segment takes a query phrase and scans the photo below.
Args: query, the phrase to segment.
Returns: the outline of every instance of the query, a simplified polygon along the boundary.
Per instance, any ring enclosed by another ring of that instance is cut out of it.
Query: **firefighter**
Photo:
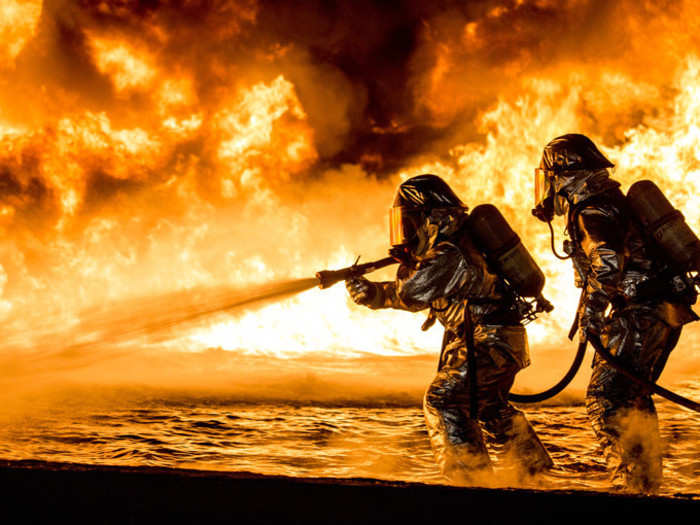
[[[535,171],[535,207],[532,214],[541,220],[549,223],[555,215],[566,215],[566,231],[570,237],[564,243],[564,250],[573,261],[576,286],[583,289],[582,302],[576,315],[582,337],[594,337],[630,371],[647,380],[656,381],[681,333],[682,325],[696,319],[689,305],[695,302],[694,287],[685,274],[673,271],[661,252],[644,234],[617,182],[610,178],[611,163],[585,135],[568,134],[553,139],[544,149],[540,165]],[[613,485],[619,488],[644,492],[656,492],[662,480],[662,450],[655,407],[650,394],[635,382],[606,363],[597,353],[594,358],[592,375],[586,396],[586,408],[595,433],[602,447]]]
[[[527,338],[516,299],[509,291],[503,278],[490,271],[482,253],[475,248],[467,224],[467,208],[447,184],[437,175],[425,174],[410,178],[399,186],[390,213],[391,254],[401,261],[394,282],[371,282],[363,277],[348,279],[346,286],[354,302],[373,309],[394,308],[412,311],[430,310],[424,329],[438,319],[445,328],[438,373],[424,395],[423,409],[432,447],[442,474],[457,485],[487,483],[493,468],[485,444],[482,426],[504,449],[505,457],[513,459],[520,476],[533,475],[554,465],[525,416],[508,402],[507,397],[517,372],[529,364]],[[470,359],[467,339],[473,337],[473,352]]]

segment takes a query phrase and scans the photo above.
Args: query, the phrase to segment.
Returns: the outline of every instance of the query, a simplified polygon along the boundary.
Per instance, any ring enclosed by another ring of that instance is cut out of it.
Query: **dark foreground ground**
[[[644,518],[640,523],[684,522],[700,510],[700,501],[687,498],[661,498],[579,491],[535,491],[531,490],[464,488],[360,479],[310,479],[235,473],[142,467],[115,467],[32,461],[0,461],[0,486],[3,516],[16,516],[7,523],[205,523],[443,523],[447,520],[482,524],[491,523],[601,523],[612,522],[623,523],[635,518]]]

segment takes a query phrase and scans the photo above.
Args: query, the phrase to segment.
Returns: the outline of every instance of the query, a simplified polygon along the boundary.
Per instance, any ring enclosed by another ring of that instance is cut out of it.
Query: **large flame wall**
[[[562,341],[577,302],[570,267],[549,254],[547,229],[531,217],[532,177],[544,143],[568,131],[587,133],[616,164],[616,175],[625,188],[641,177],[655,180],[698,231],[700,215],[696,198],[700,177],[700,7],[693,1],[635,2],[521,0],[442,3],[405,2],[402,8],[366,2],[162,1],[5,0],[0,9],[0,310],[7,346],[29,348],[47,344],[46,335],[77,326],[83,311],[109,303],[204,286],[239,286],[313,275],[316,270],[347,265],[360,253],[366,259],[383,257],[387,246],[386,214],[397,183],[414,174],[431,171],[444,177],[470,206],[489,201],[499,206],[544,269],[548,279],[545,293],[558,309],[530,327],[531,342]],[[393,354],[434,351],[441,337],[437,330],[422,334],[415,314],[367,311],[350,303],[341,285],[328,291],[313,290],[286,301],[182,331],[176,344],[189,349],[219,347],[287,356],[315,351]]]

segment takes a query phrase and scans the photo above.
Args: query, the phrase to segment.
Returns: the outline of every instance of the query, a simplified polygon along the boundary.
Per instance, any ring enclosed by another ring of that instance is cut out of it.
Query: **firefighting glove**
[[[362,277],[354,277],[345,281],[346,287],[352,299],[356,304],[365,305],[370,305],[377,294],[377,285]]]

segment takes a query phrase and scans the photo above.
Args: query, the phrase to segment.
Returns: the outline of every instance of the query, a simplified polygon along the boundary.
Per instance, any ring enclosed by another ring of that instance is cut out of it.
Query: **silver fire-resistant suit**
[[[627,368],[641,377],[654,381],[659,377],[670,353],[677,343],[683,325],[697,318],[685,301],[669,292],[673,289],[667,266],[644,238],[630,215],[618,183],[610,179],[606,169],[575,172],[560,184],[559,191],[568,201],[568,231],[573,239],[564,246],[572,256],[576,273],[578,287],[585,287],[585,297],[578,315],[582,328],[600,336],[602,344]],[[586,397],[586,407],[594,430],[602,446],[607,464],[613,475],[613,484],[647,492],[656,491],[662,480],[662,453],[655,407],[650,394],[628,378],[608,365],[597,353],[593,363],[593,371]]]
[[[372,308],[394,308],[412,311],[430,309],[428,323],[438,319],[445,329],[438,373],[425,393],[424,412],[432,447],[442,473],[453,482],[467,484],[479,482],[481,474],[491,471],[491,464],[485,444],[482,428],[498,443],[503,445],[505,457],[513,460],[523,474],[532,474],[551,467],[553,463],[525,416],[508,402],[507,397],[517,372],[529,364],[527,337],[513,300],[506,290],[503,280],[489,271],[483,256],[474,246],[464,223],[465,216],[429,217],[418,229],[418,242],[411,252],[411,261],[400,264],[395,281],[374,283],[361,278],[348,281],[347,285],[353,299]],[[468,304],[471,315],[475,345],[477,414],[471,415],[470,406],[472,393],[465,335],[465,310]],[[373,297],[368,303],[357,298]]]

